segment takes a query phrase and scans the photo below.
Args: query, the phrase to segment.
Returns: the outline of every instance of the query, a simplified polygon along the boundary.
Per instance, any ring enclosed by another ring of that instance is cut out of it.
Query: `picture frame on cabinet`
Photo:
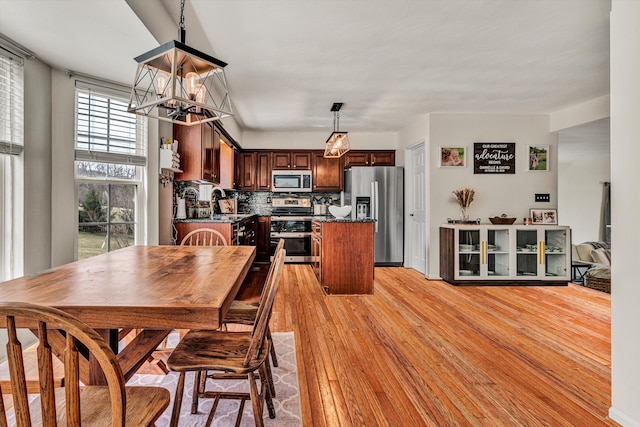
[[[533,224],[558,225],[557,209],[535,209],[531,208],[530,211],[530,217]]]
[[[549,145],[529,145],[527,148],[528,158],[528,171],[549,171]]]
[[[465,154],[466,156],[466,147],[455,147],[450,146],[446,147],[439,147],[439,167],[466,167]]]

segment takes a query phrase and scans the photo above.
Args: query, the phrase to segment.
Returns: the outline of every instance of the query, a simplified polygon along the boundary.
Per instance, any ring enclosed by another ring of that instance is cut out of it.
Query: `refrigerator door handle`
[[[374,225],[375,232],[378,232],[379,206],[379,196],[378,183],[379,182],[376,181],[372,182],[372,195],[374,212],[375,226]]]

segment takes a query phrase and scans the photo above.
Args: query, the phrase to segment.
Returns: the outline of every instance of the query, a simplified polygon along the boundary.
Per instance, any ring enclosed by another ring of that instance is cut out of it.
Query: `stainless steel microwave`
[[[312,192],[312,174],[310,170],[297,170],[293,171],[285,170],[274,170],[272,172],[271,191],[278,192]]]

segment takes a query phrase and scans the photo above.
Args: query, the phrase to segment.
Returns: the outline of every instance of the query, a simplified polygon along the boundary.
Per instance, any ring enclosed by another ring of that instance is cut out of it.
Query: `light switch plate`
[[[550,194],[546,193],[536,193],[535,196],[535,202],[550,202]]]

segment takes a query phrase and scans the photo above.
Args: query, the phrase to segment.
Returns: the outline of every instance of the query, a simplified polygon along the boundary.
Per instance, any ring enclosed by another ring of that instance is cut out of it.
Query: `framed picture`
[[[473,162],[474,174],[515,174],[516,170],[516,144],[513,142],[474,142],[473,149]]]
[[[549,151],[549,145],[533,145],[528,147],[528,171],[548,171],[549,169],[548,157]]]
[[[530,209],[530,217],[533,224],[553,224],[557,225],[558,223],[557,213],[557,209]]]
[[[440,155],[439,158],[439,167],[465,167],[466,165],[465,156],[466,152],[465,147],[440,147],[439,150]]]

